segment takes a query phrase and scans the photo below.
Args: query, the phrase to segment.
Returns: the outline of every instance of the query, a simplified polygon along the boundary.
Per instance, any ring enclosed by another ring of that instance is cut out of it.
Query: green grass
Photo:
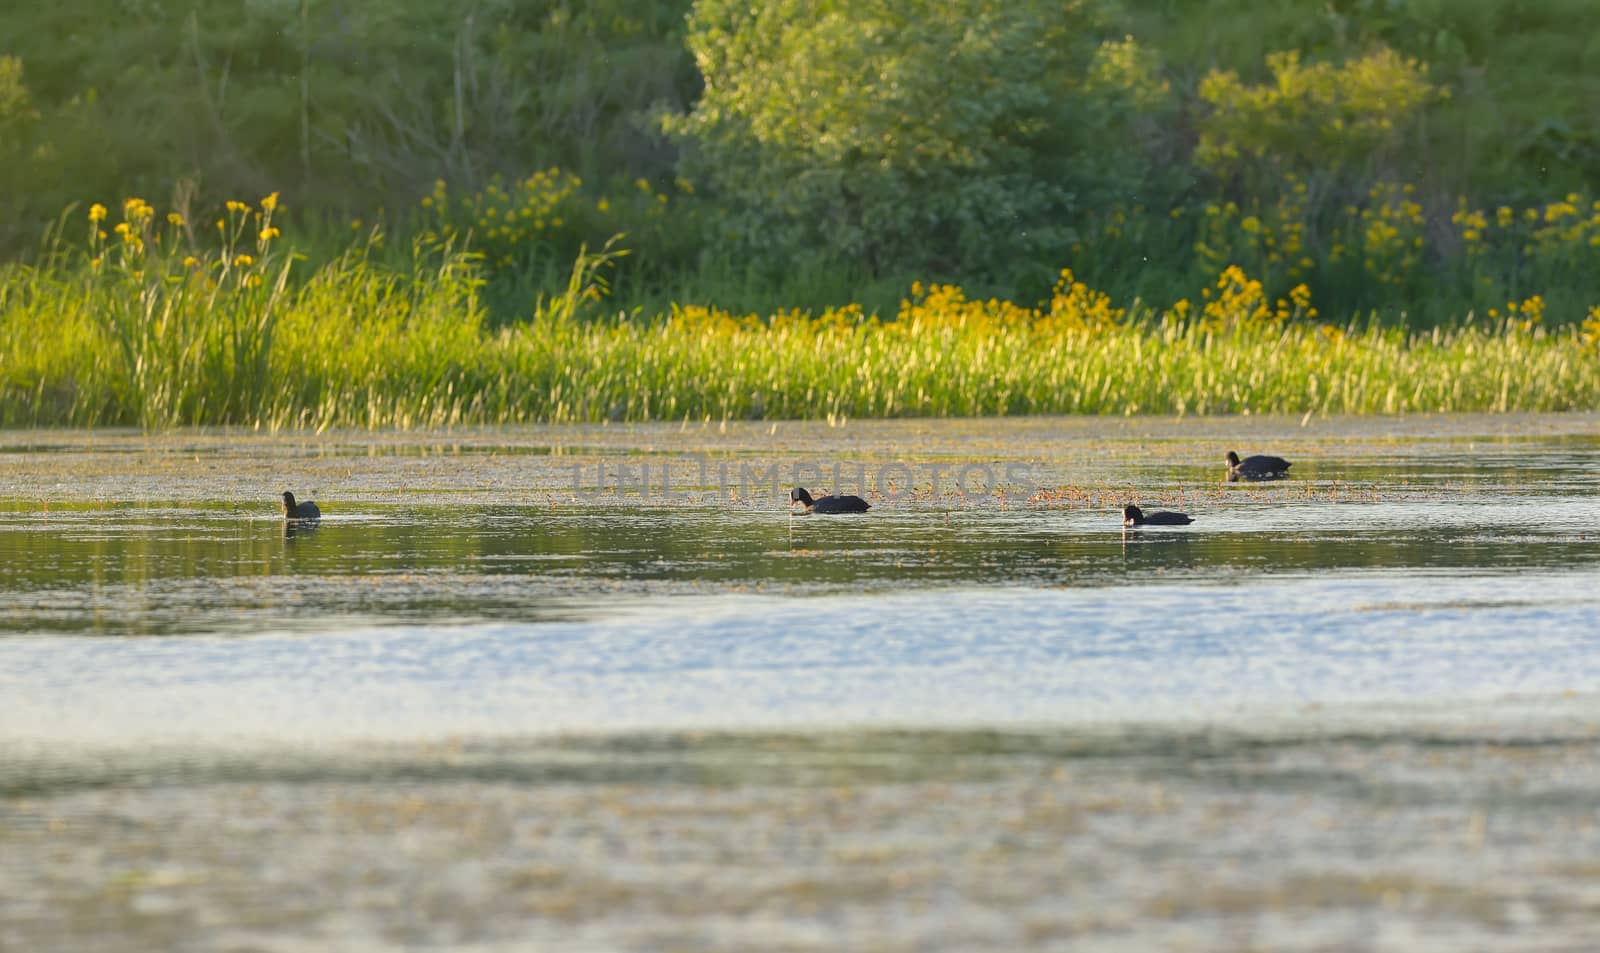
[[[1525,320],[1472,321],[1417,332],[1372,317],[1334,327],[1296,316],[1274,316],[1258,285],[1220,283],[1205,308],[1120,311],[1089,289],[1061,287],[1046,307],[969,300],[955,287],[919,289],[883,320],[850,306],[812,314],[784,311],[743,314],[690,304],[648,316],[618,317],[602,296],[614,250],[581,256],[561,293],[529,303],[530,320],[496,329],[486,319],[479,259],[451,247],[414,248],[407,269],[375,262],[361,247],[297,275],[298,262],[270,246],[244,263],[236,246],[185,264],[155,235],[143,255],[113,247],[94,266],[61,253],[37,265],[0,268],[0,426],[231,425],[262,428],[429,427],[520,422],[633,421],[1014,414],[1378,413],[1592,409],[1600,405],[1599,319],[1550,328]]]

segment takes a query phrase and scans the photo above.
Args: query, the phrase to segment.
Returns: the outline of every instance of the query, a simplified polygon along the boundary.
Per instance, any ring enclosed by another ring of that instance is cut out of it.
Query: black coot
[[[284,491],[283,497],[284,518],[291,520],[310,520],[319,519],[321,515],[318,506],[313,502],[297,503],[292,492]]]
[[[806,489],[796,487],[791,494],[791,507],[795,502],[803,505],[803,513],[833,514],[852,513],[865,513],[871,506],[861,497],[852,495],[834,496],[825,496],[819,499],[813,499]]]
[[[1130,504],[1123,507],[1124,526],[1159,525],[1188,525],[1194,521],[1191,517],[1182,513],[1167,511],[1158,511],[1145,514],[1138,506]]]
[[[1292,464],[1282,458],[1268,455],[1255,455],[1240,459],[1236,452],[1229,450],[1226,455],[1227,471],[1229,480],[1245,479],[1252,480],[1275,479],[1285,477]]]

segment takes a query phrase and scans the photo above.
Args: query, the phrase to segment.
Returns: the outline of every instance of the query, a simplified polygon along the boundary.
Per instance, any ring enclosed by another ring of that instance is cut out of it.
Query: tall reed
[[[563,292],[528,302],[529,319],[496,329],[485,319],[481,258],[446,241],[413,245],[407,267],[386,266],[363,245],[315,269],[302,267],[279,243],[273,196],[256,205],[231,203],[207,244],[178,212],[158,223],[152,208],[132,199],[116,229],[105,229],[106,209],[92,207],[87,255],[56,254],[38,265],[0,267],[0,425],[130,425],[148,428],[220,424],[266,428],[427,427],[538,421],[632,421],[1027,414],[1377,413],[1591,409],[1600,406],[1600,307],[1583,320],[1546,327],[1544,299],[1533,294],[1511,314],[1418,331],[1370,316],[1332,325],[1319,318],[1305,285],[1270,300],[1261,283],[1231,266],[1195,299],[1157,308],[1137,302],[1125,308],[1064,272],[1049,300],[1033,307],[1002,300],[972,300],[956,285],[918,286],[887,316],[851,305],[814,312],[735,313],[705,305],[676,305],[653,317],[606,311],[606,273],[623,252],[614,244],[579,254]]]

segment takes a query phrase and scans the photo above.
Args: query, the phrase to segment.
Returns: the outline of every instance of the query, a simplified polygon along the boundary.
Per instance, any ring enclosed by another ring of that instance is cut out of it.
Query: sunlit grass
[[[510,338],[504,356],[517,376],[530,373],[536,339],[560,358],[544,364],[550,387],[524,407],[533,418],[659,420],[760,417],[972,416],[1006,414],[1398,413],[1424,411],[1554,410],[1596,406],[1600,380],[1594,349],[1579,332],[1508,321],[1417,333],[1370,322],[1323,326],[1256,312],[1262,305],[1187,316],[1176,310],[1127,316],[1063,303],[1033,310],[1005,302],[967,302],[954,288],[906,302],[893,320],[881,321],[844,308],[813,317],[789,314],[737,317],[705,309],[681,309],[669,319],[648,324],[570,324],[541,335],[529,329]]]
[[[620,250],[580,254],[564,291],[527,302],[528,320],[496,329],[485,320],[480,258],[448,243],[417,244],[406,268],[382,265],[362,246],[302,274],[272,225],[277,198],[232,204],[218,221],[197,227],[131,199],[114,229],[100,205],[91,209],[86,255],[61,251],[36,265],[0,269],[0,422],[7,426],[228,424],[263,428],[430,427],[493,423],[1078,414],[1396,413],[1458,411],[1541,411],[1600,407],[1599,311],[1586,323],[1543,324],[1543,299],[1532,295],[1518,312],[1417,332],[1372,318],[1323,324],[1304,285],[1275,301],[1241,269],[1228,267],[1213,285],[1167,307],[1122,306],[1064,272],[1050,300],[1034,307],[1002,300],[971,300],[955,285],[915,286],[892,314],[874,315],[852,305],[815,312],[735,313],[708,306],[676,306],[657,316],[621,315],[604,308],[606,272]]]

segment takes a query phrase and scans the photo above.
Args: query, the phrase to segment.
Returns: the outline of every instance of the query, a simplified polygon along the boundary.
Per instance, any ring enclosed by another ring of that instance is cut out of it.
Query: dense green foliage
[[[691,115],[674,125],[685,148],[685,172],[727,201],[726,238],[745,256],[773,247],[936,273],[973,271],[1005,277],[1009,263],[1043,266],[1045,284],[1054,269],[1045,264],[1076,238],[1071,224],[1088,206],[1081,193],[1113,193],[1142,185],[1146,170],[1102,145],[1109,136],[1125,136],[1121,115],[1133,104],[1118,85],[1091,82],[1097,35],[1108,27],[1106,14],[1087,0],[1064,3],[997,3],[992,0],[782,0],[754,6],[743,0],[699,0],[691,17],[690,42],[706,86]]]
[[[1073,0],[1069,3],[791,0],[485,0],[472,4],[307,0],[87,0],[72,4],[9,4],[0,17],[0,249],[34,249],[41,228],[70,203],[190,197],[203,204],[282,191],[291,212],[327,226],[316,251],[337,255],[351,219],[412,232],[418,202],[441,180],[458,199],[553,168],[582,182],[560,227],[545,227],[527,247],[489,257],[526,287],[558,283],[575,248],[625,231],[637,253],[619,280],[636,295],[710,293],[727,284],[774,284],[795,265],[860,281],[941,276],[1022,294],[1043,292],[1057,267],[1085,265],[1072,246],[1103,238],[1098,219],[1198,208],[1211,201],[1271,205],[1291,171],[1311,186],[1312,220],[1383,183],[1414,183],[1431,224],[1448,220],[1461,196],[1478,208],[1551,202],[1600,182],[1600,9],[1587,0],[1266,0]],[[670,228],[647,218],[650,203],[631,202],[637,181],[673,203]],[[1169,249],[1125,247],[1117,255],[1137,262],[1159,251],[1159,270],[1176,279]],[[1099,280],[1133,292],[1149,277],[1105,274]],[[484,223],[456,208],[458,224],[483,241]]]
[[[497,174],[513,178],[554,164],[591,179],[667,174],[673,158],[652,118],[660,110],[683,110],[699,87],[683,41],[688,0],[482,0],[466,5],[413,0],[256,0],[84,0],[72,3],[0,4],[0,54],[20,62],[20,77],[0,64],[0,175],[0,243],[31,242],[67,202],[116,201],[133,194],[164,204],[180,181],[191,180],[209,201],[281,190],[295,208],[372,218],[380,208],[411,206],[438,177],[475,189]],[[10,89],[25,90],[36,116],[18,130]]]
[[[410,0],[85,0],[0,7],[0,256],[15,263],[0,270],[0,420],[11,423],[248,422],[267,426],[766,414],[1176,410],[1469,409],[1594,406],[1597,390],[1576,368],[1592,358],[1600,301],[1600,11],[1590,0],[1206,0],[861,0],[482,0],[466,6]],[[896,326],[915,317],[900,300],[915,282],[950,282],[1024,311],[1049,300],[1062,267],[1107,292],[1127,313],[1071,340],[1040,337],[1034,318],[988,329],[1008,345],[953,338],[944,357],[917,351]],[[1254,323],[1222,353],[1214,306],[1217,274],[1249,275],[1265,300],[1293,300],[1285,329]],[[1128,348],[1171,361],[1154,377],[1112,367]],[[1329,318],[1355,363],[1318,369]],[[610,249],[598,273],[582,249]],[[1523,362],[1499,377],[1483,360]],[[762,316],[707,322],[700,313]]]
[[[1268,55],[1285,50],[1299,51],[1305,61],[1344,61],[1383,46],[1424,64],[1432,81],[1452,90],[1450,98],[1431,109],[1415,152],[1392,155],[1380,174],[1434,186],[1450,196],[1461,192],[1488,202],[1526,203],[1590,186],[1600,178],[1600,8],[1585,0],[1312,0],[1128,0],[1129,30],[1162,52],[1169,69],[1189,87],[1211,69],[1234,69],[1260,80]]]

